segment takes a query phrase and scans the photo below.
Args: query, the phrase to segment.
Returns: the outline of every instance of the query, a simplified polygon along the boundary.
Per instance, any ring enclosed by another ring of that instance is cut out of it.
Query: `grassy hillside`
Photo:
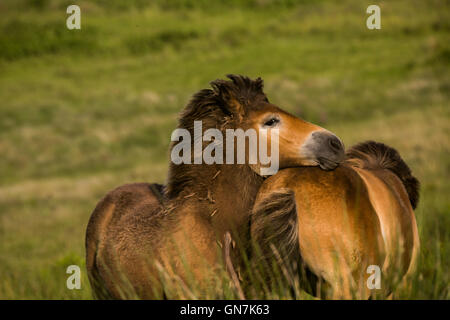
[[[167,147],[179,112],[194,92],[208,86],[208,82],[229,73],[260,76],[265,80],[267,93],[271,101],[299,116],[335,132],[349,146],[366,138],[386,143],[397,149],[421,182],[421,201],[416,211],[422,244],[419,269],[411,289],[398,293],[396,298],[449,299],[450,155],[450,1],[399,0],[395,1],[352,1],[236,0],[228,1],[170,0],[166,1],[118,0],[75,1],[81,7],[82,29],[70,31],[65,27],[66,7],[74,1],[40,0],[1,0],[0,9],[0,299],[52,299],[91,298],[90,288],[84,271],[81,290],[68,290],[65,285],[67,264],[84,265],[84,232],[89,216],[97,201],[110,189],[121,184],[137,181],[164,182],[168,163]],[[368,30],[365,25],[367,6],[375,3],[381,6],[382,30]]]

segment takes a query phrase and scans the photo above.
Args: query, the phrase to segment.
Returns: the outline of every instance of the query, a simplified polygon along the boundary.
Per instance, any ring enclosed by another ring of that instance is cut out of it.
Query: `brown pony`
[[[251,219],[251,235],[261,251],[253,258],[256,264],[263,265],[265,280],[273,287],[273,260],[283,270],[289,286],[301,288],[318,297],[343,299],[384,297],[388,296],[403,277],[414,270],[419,249],[418,231],[413,210],[417,206],[419,183],[396,150],[380,143],[367,142],[352,147],[347,153],[347,159],[336,170],[328,172],[314,168],[292,168],[282,170],[264,182],[257,196]],[[380,272],[380,286],[376,285],[376,267]]]
[[[88,274],[96,298],[178,298],[193,297],[191,286],[197,286],[205,293],[223,265],[221,248],[225,235],[230,235],[238,245],[244,247],[249,240],[249,218],[257,192],[264,178],[259,172],[263,166],[261,162],[250,164],[247,153],[244,164],[209,164],[170,163],[167,186],[143,183],[120,186],[107,194],[98,204],[91,216],[86,233],[86,254]],[[278,128],[279,168],[298,166],[319,166],[323,169],[334,169],[344,158],[344,149],[342,143],[335,135],[324,129],[295,117],[270,103],[263,91],[262,79],[251,80],[244,76],[228,75],[231,81],[217,80],[211,83],[212,89],[205,89],[195,94],[182,113],[177,128],[186,130],[194,137],[194,121],[202,121],[202,133],[209,129],[216,129],[225,134],[226,129],[237,129],[269,132]],[[170,290],[166,284],[171,281],[178,283],[180,290]],[[236,158],[237,147],[235,143],[231,155]],[[196,152],[192,147],[191,160]]]

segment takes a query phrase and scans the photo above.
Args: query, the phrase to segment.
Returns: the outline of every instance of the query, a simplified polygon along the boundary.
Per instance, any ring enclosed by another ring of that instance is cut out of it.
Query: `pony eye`
[[[275,118],[272,118],[268,120],[264,123],[264,126],[269,127],[271,127],[277,124],[278,122],[279,124],[279,119]]]

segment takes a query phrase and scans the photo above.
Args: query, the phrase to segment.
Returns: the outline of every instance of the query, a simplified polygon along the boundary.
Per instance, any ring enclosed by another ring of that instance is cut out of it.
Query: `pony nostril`
[[[342,145],[340,141],[337,137],[333,136],[331,137],[330,137],[328,142],[331,149],[337,152],[343,150]]]
[[[336,167],[340,163],[344,160],[345,156],[345,148],[341,140],[337,136],[330,132],[326,131],[318,131],[312,133],[311,138],[311,142],[307,143],[307,147],[316,160],[321,164],[322,168],[328,168],[332,169]]]

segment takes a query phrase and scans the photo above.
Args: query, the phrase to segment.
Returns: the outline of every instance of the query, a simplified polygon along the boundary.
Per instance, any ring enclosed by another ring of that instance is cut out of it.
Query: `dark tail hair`
[[[418,180],[413,176],[411,171],[407,164],[403,160],[395,149],[384,144],[372,141],[366,141],[350,148],[347,152],[347,159],[358,159],[362,160],[362,168],[371,169],[381,168],[390,170],[400,178],[407,192],[412,208],[416,209],[419,199],[419,188],[420,184]]]
[[[266,258],[275,254],[272,249],[269,244],[274,244],[283,256],[291,256],[299,253],[298,242],[298,225],[297,216],[294,193],[293,191],[286,189],[271,193],[266,199],[253,208],[251,230],[252,236],[257,244],[262,248],[269,251],[263,254]]]
[[[276,271],[272,268],[275,261],[277,266],[284,270],[283,274],[293,297],[296,297],[295,282],[294,278],[299,277],[300,283],[300,287],[308,293],[318,297],[317,284],[319,279],[308,267],[301,257],[299,244],[298,225],[298,219],[294,191],[287,189],[284,189],[273,192],[253,208],[251,223],[251,234],[253,243],[259,252],[260,256],[255,258],[263,273],[262,276],[268,285],[273,285],[278,284],[278,278]]]

